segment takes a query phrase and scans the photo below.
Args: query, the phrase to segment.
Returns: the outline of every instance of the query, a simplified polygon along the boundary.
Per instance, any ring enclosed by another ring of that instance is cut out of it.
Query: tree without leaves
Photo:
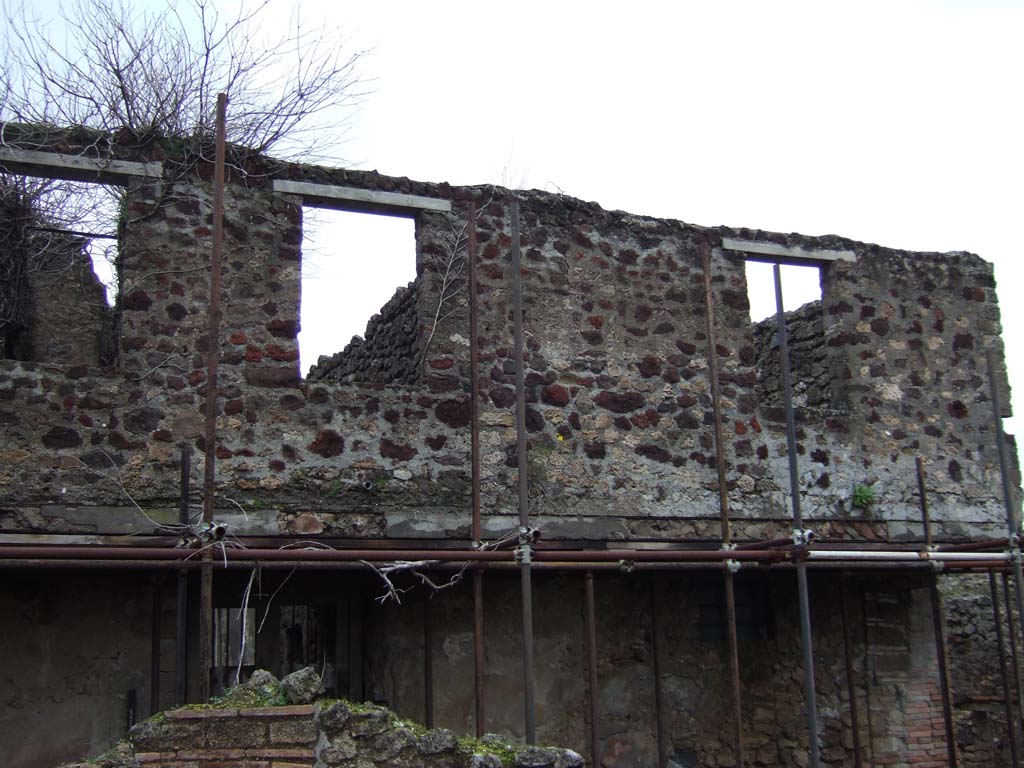
[[[230,100],[227,134],[236,163],[248,152],[273,154],[286,159],[324,160],[340,142],[349,119],[362,97],[358,67],[363,51],[350,52],[338,29],[306,27],[295,9],[284,32],[270,39],[261,30],[282,27],[267,23],[271,0],[245,7],[227,19],[216,12],[212,0],[169,0],[163,10],[137,12],[122,0],[84,0],[61,11],[60,19],[43,20],[26,4],[3,0],[5,68],[0,72],[0,143],[15,139],[22,148],[51,147],[73,128],[83,154],[103,158],[120,143],[144,147],[153,142],[163,142],[167,195],[175,195],[173,181],[185,175],[198,160],[212,158],[217,94],[227,92]],[[0,189],[12,188],[32,213],[32,226],[111,234],[119,217],[123,190],[87,184],[12,176],[0,170]],[[25,274],[42,271],[48,260],[44,237],[19,241]],[[120,284],[116,245],[102,251],[93,247],[93,257],[109,260],[114,283]],[[26,304],[25,295],[4,301],[8,309]],[[6,232],[0,232],[0,247],[11,244]],[[14,327],[13,316],[0,324]]]
[[[296,9],[284,34],[269,40],[259,30],[269,12],[269,0],[224,20],[207,0],[192,0],[183,4],[170,0],[164,11],[138,13],[120,0],[84,0],[62,15],[62,27],[34,16],[26,5],[3,7],[7,24],[5,68],[0,75],[0,119],[46,127],[87,127],[108,134],[126,133],[135,141],[153,138],[197,139],[205,144],[213,137],[217,93],[228,93],[231,107],[227,128],[228,142],[259,153],[273,152],[283,157],[313,159],[325,156],[314,149],[322,133],[335,142],[361,96],[358,66],[363,52],[349,53],[337,29],[305,27]]]

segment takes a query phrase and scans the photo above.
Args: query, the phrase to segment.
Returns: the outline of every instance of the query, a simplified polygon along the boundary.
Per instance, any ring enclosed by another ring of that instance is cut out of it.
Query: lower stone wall
[[[345,383],[412,384],[418,380],[420,364],[418,299],[419,291],[419,280],[399,288],[379,313],[371,318],[366,329],[365,338],[357,336],[341,351],[329,357],[322,355],[306,376],[310,380],[329,380]]]
[[[1005,709],[988,576],[968,576],[964,577],[948,577],[942,580],[953,699],[960,764],[966,768],[1011,764],[1005,714]],[[1000,615],[1005,626],[1006,618],[1001,579],[999,583]]]
[[[135,758],[140,764],[170,768],[265,768],[312,768],[315,761],[315,745],[317,733],[313,720],[314,705],[289,706],[236,709],[180,709],[171,711],[153,723],[146,723],[133,730],[129,741]]]
[[[668,758],[682,768],[703,768],[734,765],[734,731],[721,576],[682,574],[612,576],[596,574],[600,763],[605,768],[652,766],[657,762],[654,656],[659,655],[662,725]],[[932,686],[937,682],[927,592],[913,579],[852,578],[846,586],[863,764],[875,766],[929,766],[944,743],[939,732],[930,742],[924,731],[943,717]],[[790,571],[774,577],[741,574],[736,579],[746,765],[759,768],[806,766],[807,745],[796,578]],[[535,576],[533,597],[539,738],[590,754],[583,577]],[[853,733],[845,673],[839,576],[819,573],[811,577],[811,602],[822,764],[837,767],[854,766]],[[486,729],[521,738],[523,715],[519,584],[516,579],[489,575],[484,579],[486,659]],[[369,635],[368,695],[415,719],[424,716],[422,604],[414,593],[403,597],[403,606],[384,606]],[[463,732],[473,727],[473,643],[471,590],[452,589],[431,599],[435,634],[433,657],[435,722]]]
[[[460,739],[445,729],[429,730],[401,719],[387,709],[370,704],[357,705],[341,700],[324,700],[309,704],[247,707],[209,705],[175,710],[155,717],[134,727],[126,740],[96,760],[65,768],[274,768],[328,768],[384,766],[410,768],[583,768],[583,758],[567,749],[513,746],[492,735],[478,740]],[[252,677],[260,683],[250,688],[251,681],[228,695],[244,699],[272,688],[278,696],[289,680],[279,683],[263,671]],[[315,680],[316,673],[310,667],[297,674],[310,673]]]

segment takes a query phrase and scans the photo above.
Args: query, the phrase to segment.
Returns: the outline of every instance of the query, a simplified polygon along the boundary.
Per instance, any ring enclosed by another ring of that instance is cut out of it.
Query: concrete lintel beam
[[[64,154],[7,147],[0,147],[0,167],[12,173],[46,178],[120,185],[125,185],[133,178],[160,178],[163,173],[162,162],[147,163]]]
[[[838,261],[845,261],[852,262],[856,260],[855,252],[849,250],[805,249],[799,246],[787,246],[776,243],[744,240],[732,238],[723,238],[722,243],[723,249],[741,252],[750,260],[785,263],[810,264]]]
[[[450,200],[421,196],[332,185],[278,179],[273,181],[273,191],[302,197],[304,205],[348,211],[378,213],[412,218],[422,211],[450,212],[452,208]]]

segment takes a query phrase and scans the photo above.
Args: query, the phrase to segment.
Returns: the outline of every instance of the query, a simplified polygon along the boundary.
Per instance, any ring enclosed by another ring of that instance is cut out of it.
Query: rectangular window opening
[[[419,375],[419,329],[415,221],[409,218],[304,207],[302,250],[300,364],[308,379],[351,383],[412,384]]]
[[[802,414],[821,413],[832,409],[831,369],[827,362],[827,348],[825,342],[820,268],[817,264],[801,265],[784,264],[780,269],[789,354],[793,404]],[[748,295],[754,337],[759,396],[763,407],[770,409],[782,409],[783,400],[777,326],[773,264],[747,260],[745,264]]]
[[[97,184],[0,173],[0,235],[5,243],[0,256],[0,270],[5,276],[0,294],[0,358],[62,364],[112,364],[114,352],[114,310],[117,292],[118,218],[123,189]]]
[[[801,266],[785,264],[780,267],[783,295],[783,307],[787,314],[801,309],[812,302],[820,302],[822,298],[820,268],[816,265]],[[776,300],[774,288],[773,264],[746,260],[745,265],[751,321],[758,324],[769,318],[774,319],[776,314]]]

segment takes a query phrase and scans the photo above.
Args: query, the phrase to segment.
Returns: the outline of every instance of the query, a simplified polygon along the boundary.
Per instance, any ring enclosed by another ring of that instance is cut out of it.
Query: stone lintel
[[[162,162],[146,163],[93,157],[82,155],[72,155],[5,147],[0,147],[0,165],[9,172],[39,177],[120,185],[126,185],[131,178],[160,178],[163,173]]]
[[[731,238],[723,238],[722,243],[723,249],[742,252],[748,259],[755,261],[761,261],[798,264],[843,261],[852,262],[856,260],[855,252],[848,250],[813,249],[806,249],[799,246],[789,246],[768,242],[754,241]]]
[[[277,192],[301,196],[305,205],[348,211],[376,213],[412,218],[422,211],[450,212],[452,208],[450,201],[437,198],[332,185],[278,179],[273,181],[273,190]]]

